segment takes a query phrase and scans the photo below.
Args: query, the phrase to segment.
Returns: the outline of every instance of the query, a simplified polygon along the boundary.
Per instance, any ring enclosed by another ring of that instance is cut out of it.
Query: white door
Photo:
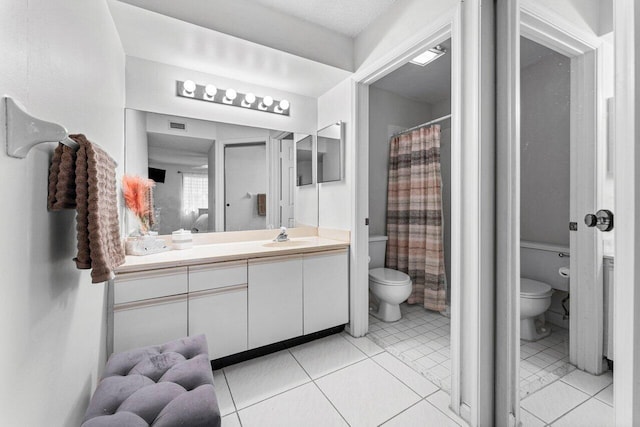
[[[225,231],[253,230],[266,228],[266,208],[268,204],[265,200],[265,215],[258,213],[258,195],[267,194],[268,184],[266,157],[266,146],[263,142],[255,144],[230,144],[225,146],[224,153],[225,211]]]
[[[279,205],[280,209],[280,226],[295,227],[294,212],[294,203],[293,190],[295,183],[295,169],[294,146],[292,139],[284,139],[280,141],[280,201]]]

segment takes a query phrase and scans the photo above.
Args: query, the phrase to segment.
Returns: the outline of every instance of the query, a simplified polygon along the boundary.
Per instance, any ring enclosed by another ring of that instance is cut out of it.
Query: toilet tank
[[[369,235],[369,255],[370,259],[369,264],[369,269],[385,267],[385,263],[386,245],[388,238],[387,236],[375,235]]]

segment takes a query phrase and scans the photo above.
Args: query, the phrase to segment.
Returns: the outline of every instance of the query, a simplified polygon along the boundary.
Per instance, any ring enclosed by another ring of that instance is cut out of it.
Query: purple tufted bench
[[[213,377],[207,349],[206,337],[203,335],[176,340],[162,345],[141,348],[113,355],[109,358],[102,378],[88,406],[82,427],[105,427],[109,426],[128,427],[172,427],[176,426],[195,427],[220,427],[221,422],[219,409],[213,385]]]

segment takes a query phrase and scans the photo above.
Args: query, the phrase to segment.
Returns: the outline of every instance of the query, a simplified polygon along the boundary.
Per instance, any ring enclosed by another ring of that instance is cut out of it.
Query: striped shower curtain
[[[407,273],[411,278],[413,285],[412,293],[408,299],[408,304],[423,304],[425,308],[436,311],[444,311],[446,307],[446,282],[444,261],[440,159],[440,125],[434,125],[395,136],[391,138],[388,184],[387,219],[387,238],[386,267]]]

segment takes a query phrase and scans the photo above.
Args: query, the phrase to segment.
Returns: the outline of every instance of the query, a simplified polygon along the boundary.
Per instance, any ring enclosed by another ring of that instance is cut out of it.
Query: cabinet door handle
[[[242,284],[238,285],[228,286],[227,287],[211,289],[193,292],[190,292],[188,295],[189,298],[196,298],[208,296],[212,295],[216,295],[235,292],[245,290],[248,288],[248,284]]]
[[[140,308],[170,303],[175,302],[187,301],[187,294],[176,295],[149,299],[119,304],[114,305],[114,312],[125,310]]]

